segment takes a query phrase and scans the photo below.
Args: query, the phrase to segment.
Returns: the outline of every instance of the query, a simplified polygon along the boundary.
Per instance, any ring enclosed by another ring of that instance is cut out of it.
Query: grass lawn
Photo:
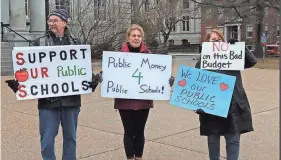
[[[275,69],[279,70],[280,64],[280,57],[273,57],[271,58],[265,58],[265,60],[259,59],[258,58],[258,63],[254,66],[255,68],[266,69]]]

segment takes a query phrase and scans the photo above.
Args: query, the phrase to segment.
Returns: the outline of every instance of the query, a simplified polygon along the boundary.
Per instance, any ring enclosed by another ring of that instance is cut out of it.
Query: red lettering
[[[38,72],[37,68],[32,68],[30,70],[31,77],[34,79],[38,78]],[[34,71],[35,72],[35,76],[34,73]],[[33,70],[35,69],[35,71]]]
[[[22,99],[23,98],[27,96],[27,92],[25,90],[26,86],[24,85],[20,85],[18,88],[19,93],[20,91],[19,95]]]
[[[19,51],[16,55],[16,59],[20,61],[15,62],[19,65],[23,65],[25,62],[25,61],[22,57],[24,54],[20,52]]]
[[[220,42],[218,43],[213,42],[213,51],[217,51],[215,50],[220,51],[220,47],[219,46],[220,46]],[[218,47],[217,44],[219,44],[219,45]]]
[[[41,70],[42,77],[49,77],[47,73],[48,72],[48,68],[46,67],[42,67]]]
[[[221,50],[226,51],[229,49],[229,44],[227,43],[223,43],[221,46]],[[224,50],[223,46],[225,46],[226,44],[226,48]]]
[[[221,44],[221,42],[213,42],[213,52],[218,51],[222,51],[220,50],[225,51],[227,51],[229,48],[229,44],[224,42]]]

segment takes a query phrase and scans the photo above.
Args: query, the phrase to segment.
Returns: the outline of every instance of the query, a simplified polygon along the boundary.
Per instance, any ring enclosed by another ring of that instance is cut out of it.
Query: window
[[[156,0],[156,4],[159,4],[159,1],[161,0]]]
[[[169,40],[168,43],[169,41],[169,46],[173,46],[174,44],[174,40]]]
[[[106,19],[106,0],[94,0],[94,8],[95,12],[94,10],[95,14],[94,12],[95,16],[95,19],[98,20],[105,21]]]
[[[189,43],[187,39],[182,39],[184,40],[180,40],[182,41],[182,45],[188,45]]]
[[[206,19],[210,19],[212,17],[211,13],[212,15],[212,11],[209,7],[209,9],[206,9],[205,13],[205,17]]]
[[[266,7],[265,10],[265,17],[269,16],[268,15],[268,7]]]
[[[150,8],[149,5],[150,7],[149,0],[145,0],[145,12],[148,12]]]
[[[55,3],[55,8],[58,9],[65,9],[69,14],[70,12],[70,0],[56,0]]]
[[[176,23],[176,17],[171,17],[169,18],[171,29],[172,27],[172,31],[175,32],[176,30],[176,26],[175,21]]]
[[[189,16],[183,16],[183,20],[182,23],[183,21],[183,25],[182,28],[183,26],[182,31],[189,31]]]
[[[255,12],[256,10],[256,6],[252,5],[250,5],[249,8],[250,12]]]
[[[277,29],[277,37],[280,37],[280,26],[278,24]]]
[[[268,25],[265,25],[264,28],[264,33],[267,37],[268,35]]]
[[[251,26],[247,26],[246,30],[246,34],[247,38],[252,38],[253,34],[253,27]]]
[[[224,27],[223,26],[219,26],[218,29],[220,32],[224,34]]]
[[[28,0],[25,0],[25,9],[26,17],[28,17],[28,11],[29,13],[28,6]]]
[[[189,7],[189,0],[183,0],[183,9],[188,9]]]
[[[224,11],[224,9],[222,8],[218,8],[218,18],[219,20],[223,19]]]

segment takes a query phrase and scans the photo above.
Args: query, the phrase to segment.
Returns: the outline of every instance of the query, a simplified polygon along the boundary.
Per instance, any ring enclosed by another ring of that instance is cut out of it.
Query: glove
[[[100,71],[99,73],[95,75],[95,80],[99,82],[100,84],[103,80],[102,75],[103,71]]]
[[[205,111],[202,109],[200,108],[195,111],[194,112],[198,114],[205,114]]]
[[[17,80],[7,80],[5,81],[8,85],[13,91],[15,94],[18,90],[19,84]]]
[[[236,44],[234,43],[239,41],[237,39],[231,39],[227,42],[229,43],[232,44]]]
[[[92,88],[92,91],[93,93],[98,85],[98,83],[102,82],[102,71],[100,72],[99,73],[95,75],[93,72],[92,77],[92,82],[88,82],[90,88]]]
[[[170,87],[172,87],[174,83],[175,79],[175,77],[171,76],[169,80]]]

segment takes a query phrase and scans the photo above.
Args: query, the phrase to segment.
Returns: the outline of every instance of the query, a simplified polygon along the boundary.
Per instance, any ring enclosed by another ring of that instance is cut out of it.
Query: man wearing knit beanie
[[[64,36],[64,32],[66,28],[68,21],[69,16],[66,10],[62,9],[58,9],[49,14],[48,19],[48,23],[49,29],[53,32],[58,36],[60,37]]]
[[[61,159],[56,157],[55,152],[55,139],[58,133],[60,124],[62,128],[63,138],[63,143],[62,160],[76,160],[76,136],[78,120],[78,116],[80,111],[81,103],[81,95],[71,95],[69,96],[56,97],[40,98],[38,99],[39,121],[39,127],[41,147],[41,153],[43,160],[50,160]],[[48,22],[49,30],[45,34],[45,35],[35,40],[34,45],[37,46],[80,45],[80,41],[72,36],[69,31],[67,25],[69,16],[67,12],[63,9],[59,9],[51,13],[48,17]],[[92,88],[93,92],[101,80],[101,74],[96,74],[98,75],[93,75],[92,81],[88,83],[88,87]],[[19,84],[17,80],[8,80],[6,82],[11,89],[17,93]],[[73,80],[75,81],[75,76]]]
[[[48,18],[51,18],[49,17],[53,15],[54,16],[58,16],[59,17],[66,22],[68,22],[69,15],[68,14],[66,10],[64,9],[58,9],[49,14]]]

